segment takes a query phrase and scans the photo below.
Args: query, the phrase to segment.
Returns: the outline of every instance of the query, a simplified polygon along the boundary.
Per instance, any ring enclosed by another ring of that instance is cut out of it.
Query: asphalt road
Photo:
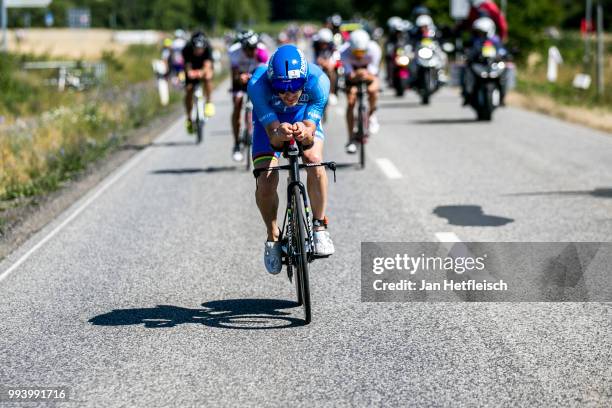
[[[182,406],[612,406],[612,308],[606,303],[364,303],[360,302],[360,245],[362,241],[435,241],[448,235],[466,241],[612,241],[612,138],[605,134],[511,107],[496,112],[493,123],[476,123],[471,109],[461,107],[456,91],[446,90],[435,96],[431,107],[421,107],[412,93],[402,100],[384,93],[379,114],[381,129],[368,146],[368,166],[363,171],[350,166],[357,158],[344,154],[345,128],[341,106],[329,108],[326,158],[345,164],[338,172],[338,182],[330,185],[330,227],[338,253],[312,265],[313,323],[300,326],[301,309],[293,306],[294,292],[284,275],[268,276],[262,265],[264,229],[254,202],[254,179],[230,159],[229,97],[224,86],[216,93],[217,116],[210,121],[204,143],[195,147],[180,122],[0,264],[0,386],[68,386],[73,406]]]

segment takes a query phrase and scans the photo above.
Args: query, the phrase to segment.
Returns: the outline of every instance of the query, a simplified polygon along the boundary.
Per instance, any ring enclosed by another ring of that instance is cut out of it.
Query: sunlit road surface
[[[612,237],[612,138],[605,134],[525,111],[507,108],[496,112],[493,123],[475,123],[472,110],[461,107],[456,91],[446,90],[435,96],[430,107],[420,106],[414,93],[401,100],[383,93],[379,115],[382,130],[369,142],[367,169],[352,167],[357,158],[343,153],[346,134],[341,104],[328,110],[326,158],[344,164],[337,173],[338,183],[330,183],[329,224],[338,251],[332,258],[312,263],[313,323],[301,327],[301,308],[294,306],[294,292],[285,275],[269,276],[262,266],[264,231],[254,200],[255,180],[230,158],[230,102],[226,83],[216,92],[217,116],[209,121],[204,143],[196,147],[180,121],[0,265],[0,384],[15,386],[66,386],[74,406],[606,406],[612,405],[612,327],[610,303],[557,303],[361,303],[360,298],[360,245],[362,241],[434,241],[450,237],[464,241],[610,241]]]

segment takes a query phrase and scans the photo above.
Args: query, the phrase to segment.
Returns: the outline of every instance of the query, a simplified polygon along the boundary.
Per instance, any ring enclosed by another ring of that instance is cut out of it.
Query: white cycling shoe
[[[351,141],[352,142],[347,143],[347,144],[345,147],[346,153],[351,154],[355,154],[357,151],[357,147],[355,143]]]
[[[244,157],[244,156],[240,149],[240,145],[239,147],[238,145],[234,147],[232,151],[232,157],[233,161],[238,162],[239,162],[243,161]]]
[[[280,273],[282,269],[282,249],[281,242],[274,242],[266,241],[265,244],[264,258],[264,262],[267,272],[275,275]]]
[[[318,256],[329,256],[334,254],[335,250],[333,242],[328,231],[326,230],[322,230],[320,231],[314,231],[314,235],[315,253]]]
[[[375,114],[372,114],[370,118],[369,119],[369,129],[368,129],[371,134],[376,134],[378,133],[380,129],[380,125],[378,120]]]
[[[336,106],[338,103],[338,99],[336,95],[332,93],[330,93],[328,98],[328,102],[330,106]]]

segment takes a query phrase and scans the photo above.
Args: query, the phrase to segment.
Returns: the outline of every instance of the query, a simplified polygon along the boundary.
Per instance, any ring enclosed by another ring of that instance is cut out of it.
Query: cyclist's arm
[[[205,59],[203,65],[201,73],[203,77],[207,80],[211,80],[213,76],[214,72],[213,65],[212,57],[209,59]]]
[[[350,50],[346,47],[341,53],[341,61],[343,65],[345,74],[349,76],[353,73],[353,68],[352,63],[350,57]]]
[[[305,146],[309,146],[313,144],[317,126],[314,122],[310,120],[305,119],[302,121],[296,123],[297,129],[295,130],[293,135],[297,141],[302,143]]]
[[[310,102],[307,106],[304,117],[304,123],[311,122],[313,127],[314,125],[313,134],[321,119],[326,106],[330,91],[330,81],[328,76],[321,71],[315,83],[311,89],[310,94]]]
[[[378,75],[381,59],[382,51],[379,45],[372,41],[370,44],[369,51],[371,58],[371,60],[367,67],[368,72],[372,78]]]
[[[255,70],[247,86],[247,92],[253,104],[253,109],[256,119],[266,128],[274,122],[280,123],[276,114],[272,107],[268,104],[271,97],[271,91],[267,81],[266,72],[267,70],[265,66],[261,66]]]
[[[286,122],[282,123],[277,119],[266,126],[265,127],[270,143],[274,148],[278,150],[282,149],[283,143],[291,140],[294,133],[293,128],[293,124],[287,123]]]

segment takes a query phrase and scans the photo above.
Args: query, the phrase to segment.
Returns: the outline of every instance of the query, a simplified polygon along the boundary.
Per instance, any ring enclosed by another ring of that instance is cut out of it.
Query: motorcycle
[[[396,97],[402,97],[406,88],[408,87],[410,78],[409,69],[410,60],[408,47],[402,46],[395,46],[391,52],[390,63],[391,61],[390,73],[391,85],[395,91]]]
[[[423,105],[429,105],[431,96],[442,86],[441,74],[446,64],[446,55],[440,48],[435,40],[429,36],[425,36],[416,47],[415,55],[413,79],[413,87],[421,97],[421,101]]]
[[[501,105],[501,97],[507,69],[506,63],[498,58],[498,53],[496,48],[492,42],[486,41],[479,53],[476,57],[471,59],[468,63],[466,75],[466,90],[469,104],[476,110],[478,120],[483,121],[491,121],[494,110]]]

